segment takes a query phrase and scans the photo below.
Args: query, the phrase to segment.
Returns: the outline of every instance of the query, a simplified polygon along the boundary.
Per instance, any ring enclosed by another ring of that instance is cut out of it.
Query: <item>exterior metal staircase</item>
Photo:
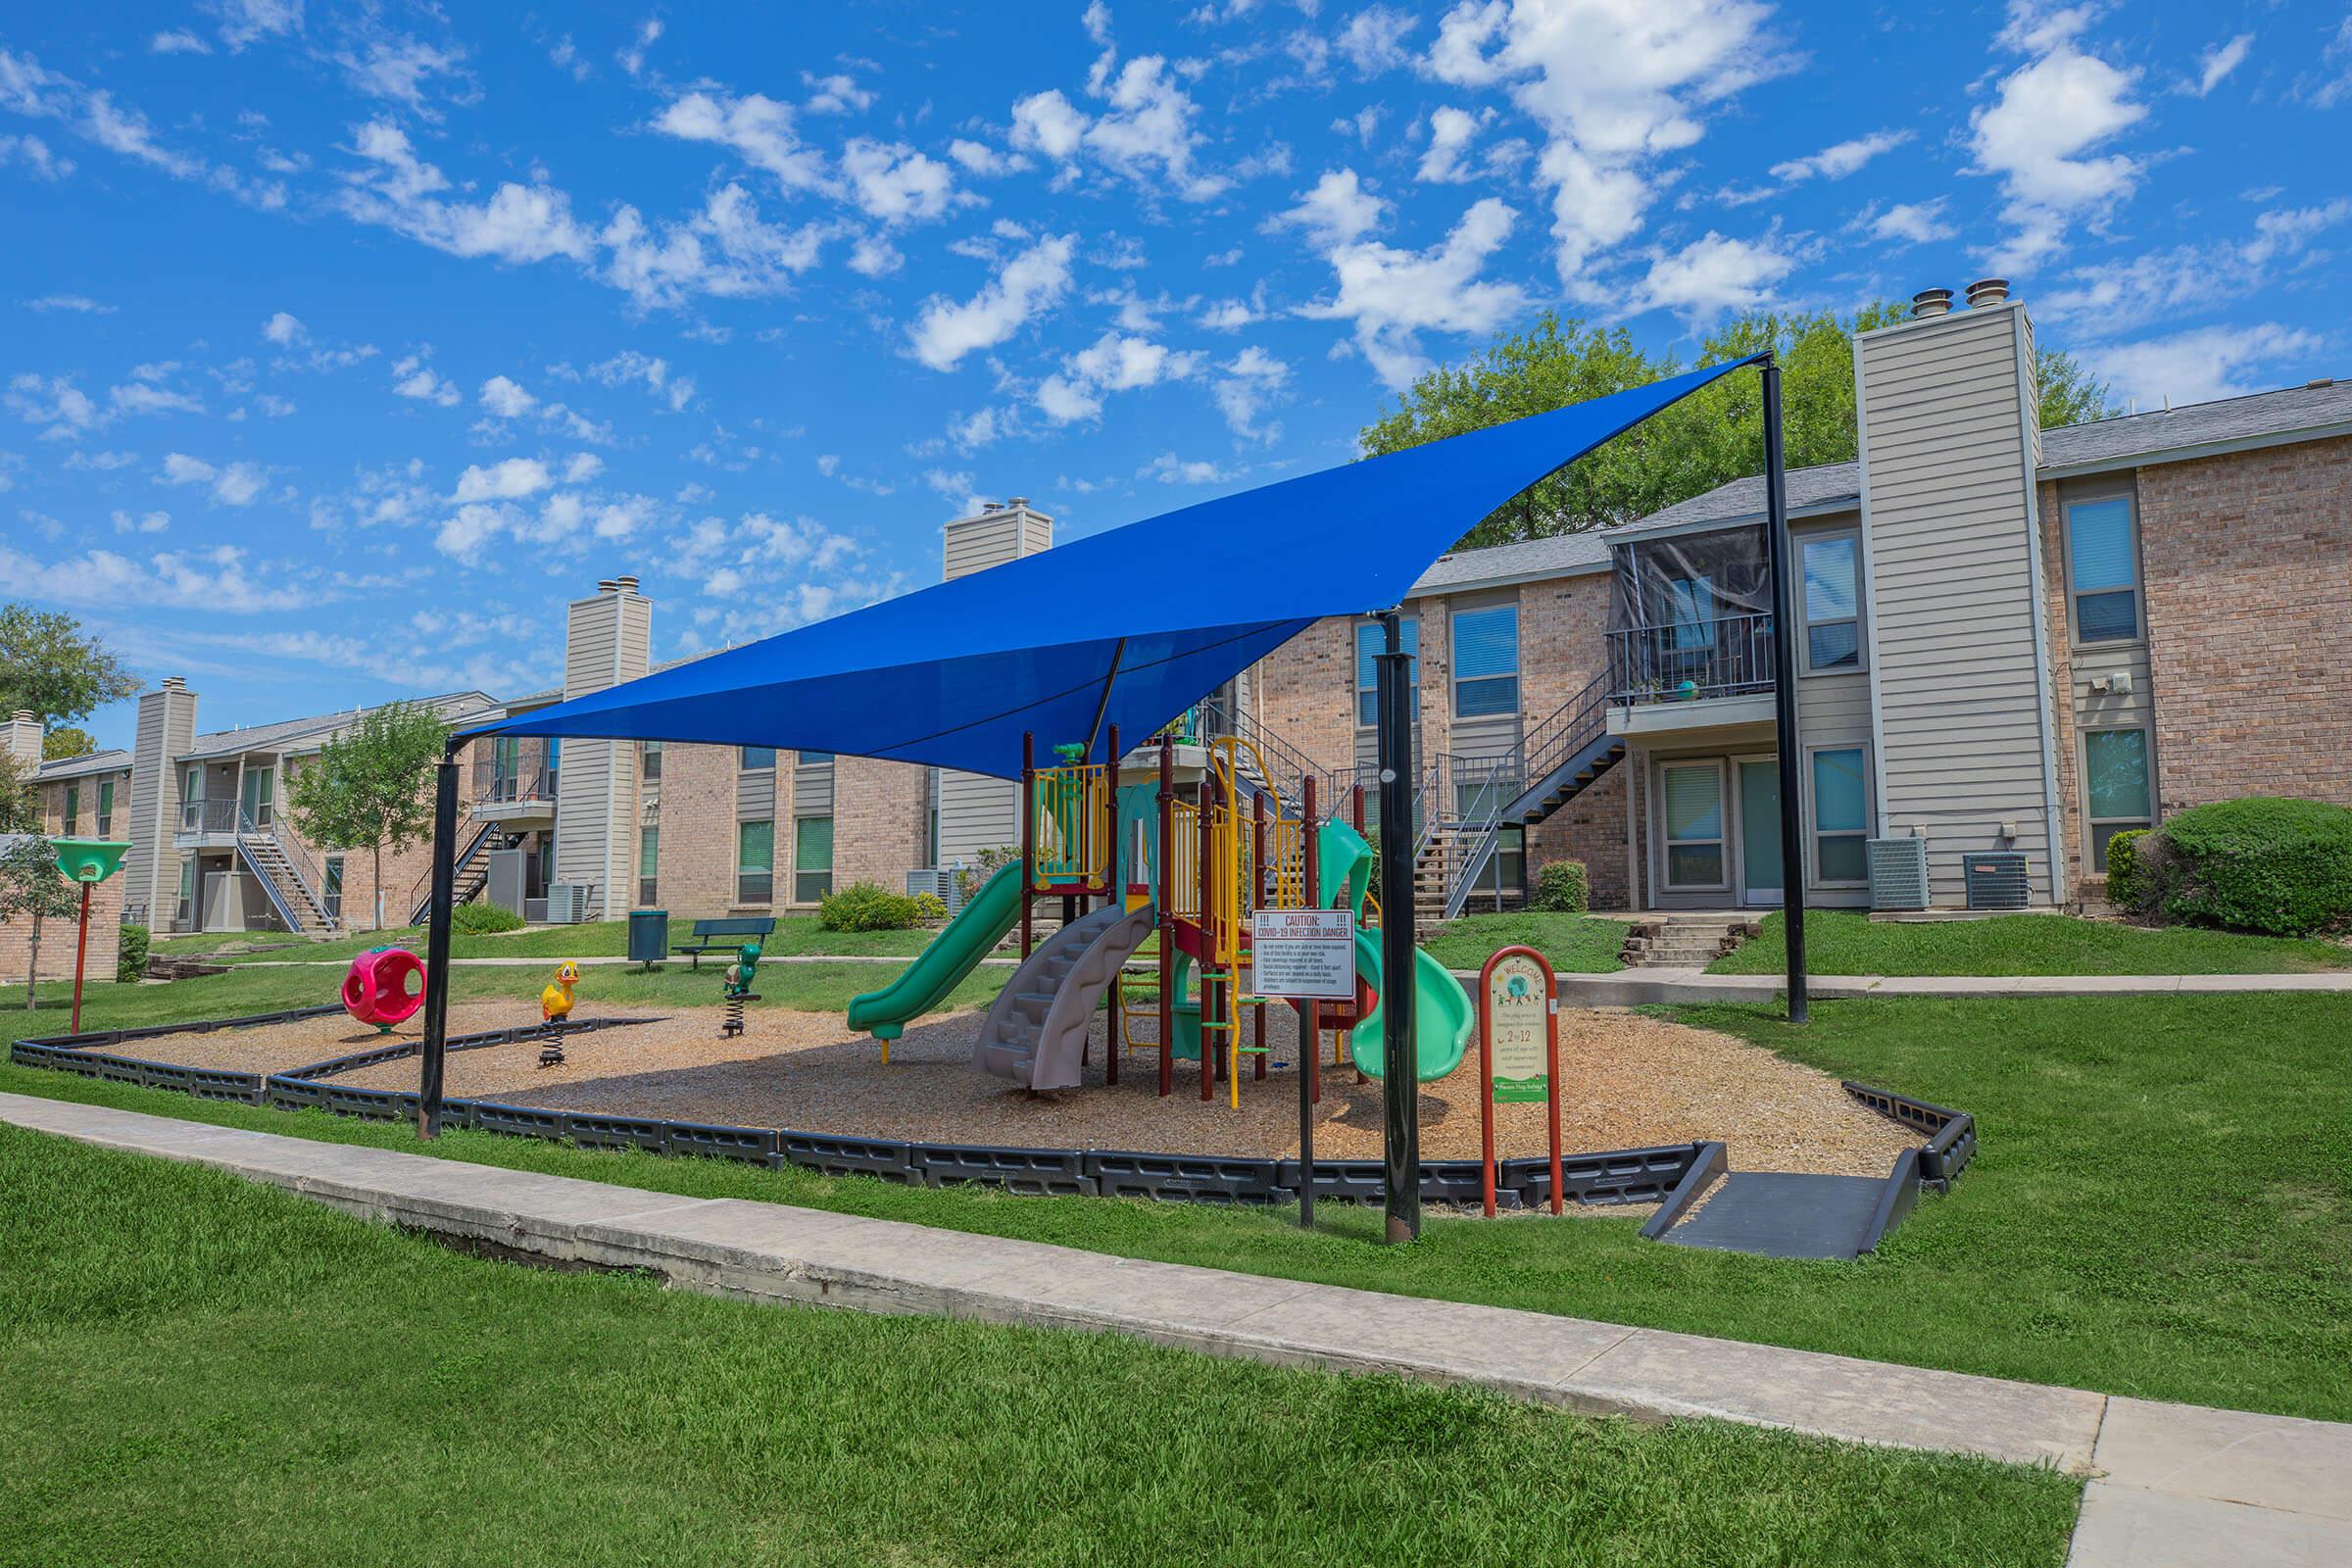
[[[1504,829],[1537,825],[1613,767],[1627,753],[1623,739],[1611,735],[1606,724],[1610,683],[1606,676],[1593,680],[1554,713],[1527,732],[1512,750],[1484,762],[1455,761],[1453,803],[1467,797],[1474,805],[1439,828],[1437,836],[1446,844],[1442,857],[1444,900],[1440,913],[1448,920],[1460,914],[1474,892],[1479,876],[1494,861]]]
[[[470,901],[481,893],[487,882],[489,850],[502,835],[501,824],[493,822],[480,826],[463,852],[456,865],[453,887],[453,904],[463,904]],[[408,897],[413,908],[410,924],[422,925],[429,915],[431,902],[430,867],[412,886]]]
[[[341,922],[328,912],[315,876],[306,874],[308,858],[299,845],[286,838],[275,826],[262,827],[240,810],[236,842],[239,858],[258,881],[274,911],[288,930],[307,937],[332,936],[341,930]]]
[[[975,1046],[974,1066],[1038,1092],[1076,1087],[1082,1082],[1085,1052],[1097,1004],[1125,962],[1155,929],[1155,912],[1149,905],[1129,911],[1114,906],[1091,912],[1046,937],[1005,985],[988,1013]]]

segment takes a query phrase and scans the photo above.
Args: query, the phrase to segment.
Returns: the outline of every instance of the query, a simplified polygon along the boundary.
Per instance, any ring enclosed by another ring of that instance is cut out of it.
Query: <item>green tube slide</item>
[[[1474,1004],[1466,991],[1439,959],[1416,948],[1414,1040],[1417,1080],[1427,1083],[1454,1072],[1464,1057],[1475,1021]],[[1360,920],[1373,860],[1371,846],[1348,823],[1335,818],[1320,825],[1317,848],[1319,893],[1324,906],[1335,906],[1344,896]],[[1351,1033],[1350,1055],[1358,1070],[1377,1081],[1386,1070],[1386,1039],[1381,999],[1383,970],[1380,934],[1358,928],[1354,952],[1355,973],[1373,992],[1375,1006]]]
[[[941,1005],[955,989],[1004,938],[1020,917],[1021,867],[1016,860],[998,869],[905,971],[888,985],[854,998],[847,1014],[849,1027],[886,1041],[899,1038],[907,1022]]]

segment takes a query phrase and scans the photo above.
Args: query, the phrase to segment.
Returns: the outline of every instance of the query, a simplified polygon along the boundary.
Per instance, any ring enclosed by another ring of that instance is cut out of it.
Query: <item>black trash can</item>
[[[663,963],[668,956],[668,912],[661,909],[634,909],[628,914],[627,957],[629,961],[651,967]]]

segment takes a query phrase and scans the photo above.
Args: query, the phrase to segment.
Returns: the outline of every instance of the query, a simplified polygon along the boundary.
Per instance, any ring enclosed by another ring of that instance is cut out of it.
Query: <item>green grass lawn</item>
[[[427,935],[423,927],[407,926],[312,942],[284,933],[205,933],[156,939],[156,951],[172,956],[217,955],[221,947],[264,946],[269,951],[219,955],[217,961],[233,964],[270,960],[345,960],[377,947],[404,946],[422,955]],[[626,922],[605,921],[563,926],[541,926],[493,935],[453,937],[453,956],[543,956],[551,958],[620,956],[626,952]],[[782,916],[764,951],[775,955],[909,956],[920,953],[937,932],[929,929],[850,933],[824,931],[812,915]],[[678,918],[671,923],[672,948],[690,939],[692,921]]]
[[[2238,934],[2182,926],[2149,929],[2055,914],[2020,914],[1976,920],[1917,922],[1873,921],[1857,911],[1810,910],[1805,925],[1808,965],[1814,974],[1929,976],[2275,973],[2352,967],[2352,950],[2331,943]],[[1712,974],[1772,974],[1787,970],[1785,916],[1775,913],[1765,917],[1763,933],[1709,966]]]
[[[451,1133],[433,1151],[452,1157],[685,1193],[771,1200],[1149,1257],[1417,1295],[1507,1305],[2145,1396],[2341,1420],[2352,1418],[2352,1079],[2343,1071],[2352,997],[2271,995],[2129,999],[1886,999],[1816,1004],[1813,1024],[1795,1030],[1760,1006],[1683,1009],[1686,1020],[1743,1036],[1821,1068],[1977,1112],[1983,1151],[1953,1194],[1929,1200],[1874,1256],[1852,1264],[1788,1262],[1642,1243],[1629,1218],[1489,1222],[1434,1216],[1416,1248],[1381,1248],[1378,1211],[1327,1203],[1309,1236],[1279,1212],[934,1190]],[[415,1149],[406,1128],[212,1103],[10,1065],[0,1067],[0,1088],[328,1140]]]
[[[1114,1338],[740,1303],[666,1291],[650,1278],[539,1271],[466,1256],[224,1175],[0,1128],[1,1378],[0,1559],[15,1564],[783,1562],[832,1564],[1164,1562],[1232,1564],[1785,1562],[2059,1564],[2073,1524],[2080,1483],[2045,1471],[1864,1448],[1709,1423],[1650,1427],[1571,1417],[1467,1392],[1217,1361]]]
[[[1622,968],[1618,956],[1628,931],[1628,922],[1584,914],[1507,912],[1468,915],[1443,925],[1423,937],[1421,945],[1453,969],[1478,970],[1499,947],[1516,944],[1534,947],[1544,955],[1557,972],[1609,973]]]
[[[219,974],[150,985],[92,984],[85,989],[82,1019],[84,1030],[247,1015],[337,1002],[342,972],[333,968],[240,966]],[[577,994],[582,1002],[600,1009],[717,1006],[722,1003],[722,964],[707,963],[699,973],[677,962],[648,974],[618,964],[584,967]],[[842,1014],[855,995],[885,985],[901,968],[894,960],[764,964],[758,976],[759,1006]],[[452,1001],[513,1000],[521,1016],[537,1017],[537,998],[557,959],[548,959],[548,971],[514,967],[453,967]],[[0,1034],[13,1038],[67,1031],[72,983],[52,981],[37,988],[37,1012],[25,1014],[23,986],[0,988]],[[952,1009],[986,1004],[1011,975],[1007,967],[978,967],[950,997]]]

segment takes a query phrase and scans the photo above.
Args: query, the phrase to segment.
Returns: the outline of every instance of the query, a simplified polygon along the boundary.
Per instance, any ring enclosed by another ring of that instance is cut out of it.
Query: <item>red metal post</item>
[[[1547,1079],[1550,1195],[1550,1212],[1555,1215],[1562,1214],[1564,1205],[1560,1102],[1561,1089],[1560,1078],[1556,975],[1547,959],[1539,952],[1537,956],[1545,976],[1547,1022]]]
[[[1158,854],[1156,871],[1156,897],[1158,911],[1159,1026],[1158,1095],[1164,1099],[1172,1093],[1173,1050],[1173,997],[1175,927],[1172,909],[1173,886],[1173,770],[1171,742],[1163,730],[1159,752],[1158,823]]]
[[[72,1012],[71,1032],[78,1035],[82,996],[90,898],[90,884],[85,881],[81,885],[75,974]]]
[[[1200,797],[1198,851],[1199,912],[1201,933],[1200,1028],[1200,1099],[1203,1103],[1213,1101],[1217,1054],[1211,1040],[1212,994],[1215,987],[1210,975],[1216,941],[1212,924],[1213,854],[1212,822],[1217,786],[1213,772],[1204,772]]]
[[[1316,828],[1317,781],[1310,775],[1304,782],[1301,830],[1304,902],[1307,907],[1319,907],[1319,865]],[[1303,1090],[1310,1103],[1320,1104],[1320,1003],[1309,1000],[1302,1012],[1303,1039],[1298,1067],[1303,1079]],[[1302,1110],[1301,1121],[1302,1135],[1311,1142],[1311,1120]],[[1311,1161],[1311,1154],[1302,1152],[1302,1158]]]
[[[1118,725],[1111,723],[1107,731],[1104,875],[1107,906],[1124,913],[1126,898],[1125,880],[1121,866],[1122,840],[1119,831],[1118,801],[1120,751]],[[1113,976],[1107,1004],[1105,1038],[1105,1083],[1115,1087],[1123,1049],[1121,1024],[1125,968],[1123,959],[1119,971]]]
[[[1021,889],[1020,909],[1021,953],[1024,960],[1030,956],[1033,942],[1031,900],[1034,877],[1034,800],[1035,768],[1034,732],[1024,732],[1022,743],[1021,808]]]
[[[1494,1217],[1496,1210],[1496,1174],[1494,1124],[1494,1088],[1491,1033],[1490,977],[1496,960],[1511,949],[1504,949],[1490,956],[1480,973],[1477,1002],[1479,1022],[1478,1041],[1481,1154],[1482,1206],[1485,1217]]]
[[[1353,784],[1351,792],[1351,804],[1352,825],[1359,835],[1363,832],[1365,823],[1365,790],[1360,781]]]

